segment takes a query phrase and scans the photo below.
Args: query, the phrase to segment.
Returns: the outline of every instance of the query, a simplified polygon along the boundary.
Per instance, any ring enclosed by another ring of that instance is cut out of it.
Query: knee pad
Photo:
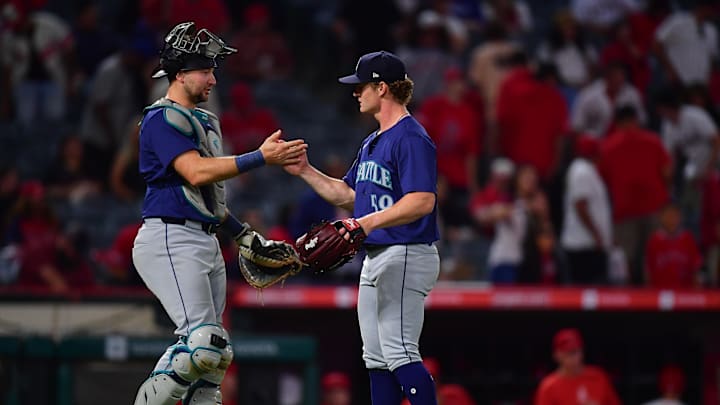
[[[194,329],[187,338],[186,344],[177,346],[171,356],[172,362],[172,368],[180,377],[192,383],[200,378],[206,379],[210,382],[220,384],[225,371],[232,361],[233,355],[232,346],[227,332],[222,326],[214,324],[205,324]],[[221,371],[221,375],[216,375]]]
[[[189,389],[190,385],[185,381],[180,380],[176,377],[170,374],[164,373],[158,373],[147,379],[140,387],[135,400],[134,405],[175,405]]]
[[[220,385],[224,377],[226,372],[232,361],[234,356],[233,347],[228,335],[227,331],[221,328],[224,333],[223,338],[227,343],[224,348],[220,350],[220,360],[218,364],[215,368],[202,373],[199,378],[213,384]]]

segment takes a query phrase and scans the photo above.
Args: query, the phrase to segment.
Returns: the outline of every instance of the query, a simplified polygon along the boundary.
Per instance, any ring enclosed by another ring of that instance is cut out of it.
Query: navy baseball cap
[[[339,83],[350,84],[356,84],[382,81],[389,83],[406,79],[407,75],[405,65],[400,58],[390,52],[384,51],[379,51],[366,54],[360,57],[355,69],[355,73],[338,79]]]

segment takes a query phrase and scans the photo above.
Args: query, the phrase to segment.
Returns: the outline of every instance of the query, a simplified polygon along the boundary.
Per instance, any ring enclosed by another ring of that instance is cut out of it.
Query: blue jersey
[[[369,135],[363,142],[355,161],[343,179],[355,191],[354,216],[359,217],[388,208],[409,192],[437,192],[437,175],[436,148],[426,131],[411,115],[402,119],[395,125],[378,136],[376,131]],[[437,204],[431,213],[411,223],[403,225],[373,230],[364,243],[376,245],[431,243],[439,239],[437,223]]]
[[[209,218],[201,213],[188,202],[181,188],[185,181],[172,167],[173,160],[181,154],[190,150],[199,150],[197,134],[186,135],[170,124],[165,120],[162,107],[149,111],[144,117],[141,126],[139,142],[139,170],[147,184],[147,189],[143,204],[142,214],[143,218],[154,217],[171,217],[188,219],[203,222],[219,222],[215,219]],[[207,207],[212,206],[207,199],[212,198],[203,194]],[[209,127],[207,120],[200,120],[203,126]]]

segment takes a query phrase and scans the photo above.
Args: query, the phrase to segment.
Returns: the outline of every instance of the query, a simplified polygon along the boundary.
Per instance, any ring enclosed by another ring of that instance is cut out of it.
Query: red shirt
[[[613,207],[613,216],[616,223],[633,217],[639,217],[655,213],[669,198],[664,172],[671,166],[671,158],[660,141],[657,134],[638,128],[622,128],[616,130],[607,137],[601,145],[599,166],[601,174],[607,184]]]
[[[419,110],[418,118],[436,145],[438,172],[446,178],[452,187],[467,189],[469,185],[469,180],[466,162],[468,158],[477,158],[480,154],[481,137],[480,120],[474,107],[464,100],[457,103],[452,102],[445,95],[438,95],[426,99],[422,104]]]
[[[695,277],[702,263],[702,259],[695,241],[690,233],[685,231],[674,234],[670,234],[662,230],[653,232],[647,243],[645,255],[649,286],[660,288],[690,288],[695,286]]]
[[[641,53],[634,53],[628,45],[617,40],[606,45],[601,52],[600,59],[601,65],[606,65],[610,63],[617,62],[625,64],[629,69],[629,79],[641,94],[645,95],[649,83],[651,79],[651,72],[647,54]]]
[[[619,405],[620,401],[604,371],[594,366],[585,366],[579,375],[571,376],[561,375],[556,371],[545,377],[541,382],[535,397],[535,405],[583,405],[587,404],[608,405]]]
[[[498,139],[500,152],[518,164],[529,164],[535,167],[542,178],[550,177],[554,168],[558,163],[558,154],[557,142],[566,132],[568,120],[567,105],[561,93],[552,86],[535,80],[528,69],[520,68],[512,71],[502,83],[499,90],[497,103]]]
[[[229,110],[222,114],[220,120],[223,133],[223,139],[230,145],[231,149],[226,153],[239,154],[257,149],[261,145],[265,138],[278,129],[279,125],[274,115],[270,110],[257,108],[241,113],[233,110]]]

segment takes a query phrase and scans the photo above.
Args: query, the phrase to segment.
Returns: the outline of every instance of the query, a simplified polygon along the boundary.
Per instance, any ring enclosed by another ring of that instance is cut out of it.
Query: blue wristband
[[[239,173],[243,173],[255,168],[262,167],[265,163],[265,161],[261,151],[256,149],[255,151],[246,153],[235,157],[235,162],[238,169]]]
[[[228,214],[225,220],[221,223],[220,228],[226,231],[231,234],[233,238],[235,238],[247,232],[251,228],[248,224],[240,222],[238,219],[231,214]]]

